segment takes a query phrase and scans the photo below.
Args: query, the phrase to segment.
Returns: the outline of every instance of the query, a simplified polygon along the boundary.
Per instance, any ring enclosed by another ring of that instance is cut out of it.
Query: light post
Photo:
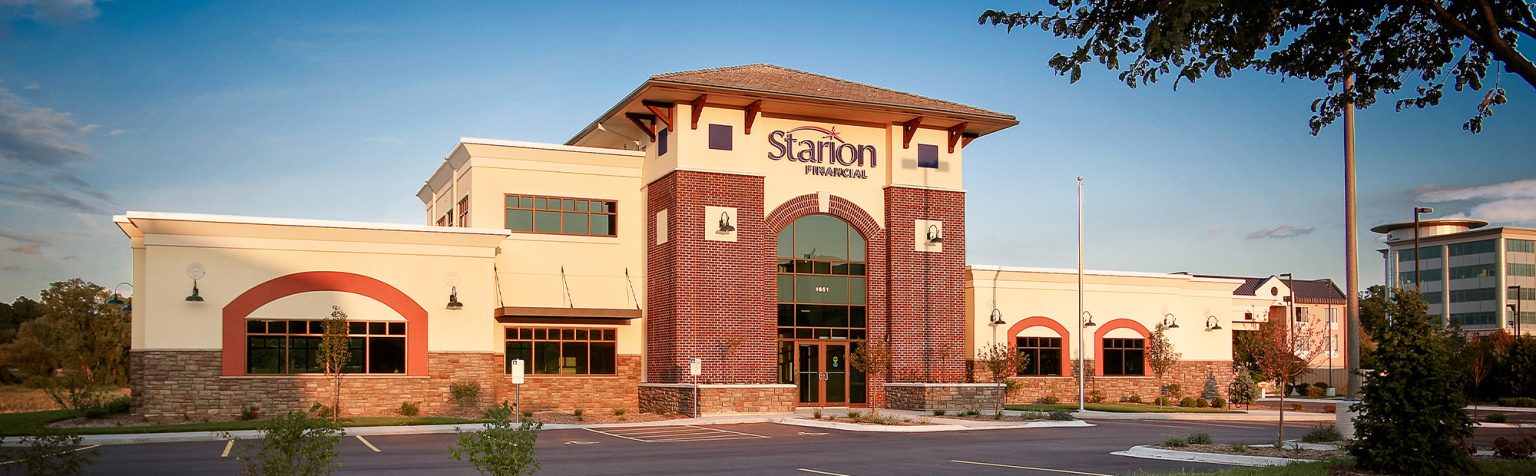
[[[1433,209],[1429,207],[1415,207],[1413,211],[1414,215],[1414,266],[1415,270],[1414,279],[1416,290],[1422,294],[1422,285],[1420,273],[1421,252],[1420,237],[1421,239],[1420,218],[1421,214],[1433,213]]]
[[[1083,367],[1083,330],[1085,326],[1083,316],[1088,313],[1084,309],[1083,246],[1083,176],[1077,176],[1077,280],[1078,302],[1078,327],[1077,331],[1078,343],[1078,356],[1079,412],[1085,411],[1085,386],[1084,382],[1085,374]],[[1091,315],[1089,315],[1089,325],[1091,326]]]
[[[1521,334],[1520,328],[1521,312],[1522,286],[1518,285],[1514,285],[1512,286],[1508,286],[1508,289],[1514,291],[1514,303],[1512,307],[1514,312],[1514,323],[1515,335],[1517,340]]]
[[[1296,351],[1295,345],[1296,341],[1295,330],[1294,288],[1294,277],[1292,273],[1283,273],[1278,276],[1283,277],[1288,288],[1288,294],[1285,298],[1287,309],[1287,325],[1288,333],[1286,338],[1290,340],[1290,347],[1289,351],[1294,355]],[[1281,386],[1285,385],[1285,378],[1281,375]],[[1281,388],[1283,393],[1287,389]]]

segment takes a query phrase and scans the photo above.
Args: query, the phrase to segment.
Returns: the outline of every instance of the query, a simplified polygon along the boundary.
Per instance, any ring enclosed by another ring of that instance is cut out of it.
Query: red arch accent
[[[1133,330],[1140,334],[1144,339],[1149,338],[1150,333],[1145,326],[1136,321],[1130,319],[1121,318],[1111,320],[1099,326],[1094,335],[1095,359],[1095,376],[1104,376],[1103,365],[1103,338],[1109,332],[1116,329],[1124,328],[1128,328]]]
[[[329,271],[311,271],[292,274],[272,279],[249,289],[223,307],[222,326],[223,347],[222,358],[222,374],[228,376],[246,375],[247,357],[245,351],[245,319],[263,305],[294,294],[317,291],[332,291],[359,294],[376,300],[400,314],[406,321],[406,374],[420,376],[428,375],[427,342],[427,311],[402,291],[384,282],[371,277],[352,273]]]
[[[845,198],[830,194],[828,211],[824,213],[819,211],[819,200],[817,194],[806,194],[785,201],[765,216],[765,221],[770,229],[776,234],[797,219],[814,214],[825,214],[834,216],[848,223],[864,235],[867,241],[874,240],[881,229],[872,217],[860,207]]]
[[[1009,339],[1008,344],[1010,350],[1016,351],[1017,335],[1026,329],[1032,327],[1046,327],[1056,332],[1062,339],[1061,376],[1071,376],[1070,369],[1071,355],[1070,342],[1067,329],[1056,320],[1040,316],[1034,316],[1022,320],[1012,325],[1008,330]]]

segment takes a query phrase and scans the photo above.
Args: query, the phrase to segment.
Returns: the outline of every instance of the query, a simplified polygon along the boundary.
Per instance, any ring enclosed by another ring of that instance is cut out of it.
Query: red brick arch
[[[331,271],[312,271],[291,274],[269,280],[247,290],[223,308],[222,325],[223,350],[222,355],[222,374],[228,376],[245,375],[247,360],[245,349],[246,318],[262,306],[287,296],[306,292],[323,291],[345,292],[369,297],[387,306],[406,319],[406,375],[428,375],[428,360],[427,355],[428,315],[426,310],[406,294],[389,284],[371,277],[352,273]]]
[[[797,219],[810,215],[821,213],[817,194],[806,194],[787,200],[766,216],[765,221],[769,229],[775,235]],[[869,241],[874,239],[881,230],[876,221],[860,207],[848,200],[831,194],[827,214],[840,218],[853,226]]]
[[[1023,331],[1032,327],[1046,327],[1057,333],[1062,339],[1061,344],[1062,352],[1060,376],[1066,376],[1071,375],[1069,366],[1071,361],[1070,344],[1067,329],[1056,320],[1040,316],[1034,316],[1015,322],[1007,331],[1009,349],[1016,352],[1016,337]]]
[[[1103,339],[1112,330],[1123,328],[1128,328],[1133,330],[1140,334],[1144,340],[1149,338],[1150,333],[1146,327],[1138,322],[1130,319],[1122,318],[1111,320],[1099,326],[1094,335],[1095,359],[1095,376],[1104,376],[1103,359]]]

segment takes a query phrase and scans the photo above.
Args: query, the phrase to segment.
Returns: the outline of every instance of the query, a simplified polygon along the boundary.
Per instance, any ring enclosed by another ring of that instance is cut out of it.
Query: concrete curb
[[[1278,422],[1278,412],[1256,411],[1250,411],[1246,413],[1123,413],[1090,411],[1072,412],[1075,417],[1086,420],[1171,420],[1194,421],[1225,421]],[[1294,412],[1286,412],[1286,422],[1336,422],[1336,416],[1332,414],[1325,414]]]
[[[775,422],[781,424],[862,432],[896,432],[907,433],[957,431],[988,430],[1040,428],[1058,428],[1091,427],[1096,426],[1082,420],[1062,421],[1046,421],[1022,423],[1001,423],[981,425],[970,425],[958,423],[942,423],[927,425],[911,425],[907,426],[893,425],[860,424],[797,418],[784,418]],[[956,422],[951,419],[930,419],[930,421],[943,420],[947,422]]]
[[[1473,426],[1484,428],[1536,428],[1536,424],[1530,423],[1499,423],[1479,422],[1475,422]]]
[[[1125,451],[1113,452],[1114,455],[1148,459],[1219,464],[1228,465],[1256,467],[1263,466],[1282,466],[1297,462],[1311,462],[1316,460],[1258,456],[1236,455],[1171,450],[1151,447],[1146,445],[1139,445]]]

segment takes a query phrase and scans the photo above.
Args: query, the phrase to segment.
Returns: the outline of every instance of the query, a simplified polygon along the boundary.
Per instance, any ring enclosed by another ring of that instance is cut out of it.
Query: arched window
[[[784,339],[863,339],[866,325],[866,241],[864,236],[846,222],[834,216],[817,214],[800,218],[781,231],[778,238],[778,316],[779,336]]]

